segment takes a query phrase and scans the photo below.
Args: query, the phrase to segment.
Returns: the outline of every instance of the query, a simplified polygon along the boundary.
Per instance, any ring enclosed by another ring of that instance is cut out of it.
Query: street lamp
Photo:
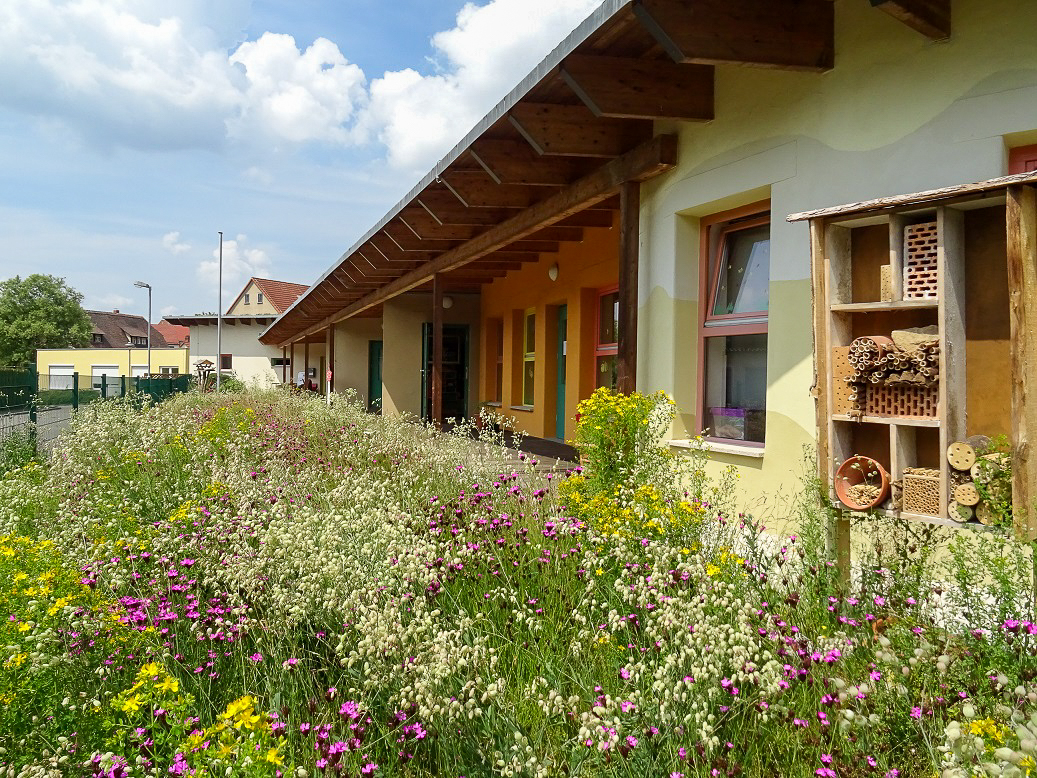
[[[138,288],[146,288],[148,291],[148,306],[147,329],[147,366],[146,375],[151,375],[151,328],[152,306],[152,289],[151,285],[142,281],[135,281],[134,286]],[[132,363],[130,366],[130,372],[132,376]]]

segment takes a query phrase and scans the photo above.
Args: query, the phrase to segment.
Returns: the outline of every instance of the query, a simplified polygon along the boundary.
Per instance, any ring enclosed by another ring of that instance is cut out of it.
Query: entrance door
[[[381,413],[382,407],[382,362],[383,340],[370,340],[369,344],[368,363],[368,412]]]
[[[556,418],[555,437],[563,441],[565,440],[565,426],[566,368],[567,346],[567,306],[563,305],[558,308],[557,337],[557,343]]]
[[[469,329],[468,325],[443,325],[442,391],[444,419],[467,417],[468,395],[468,363]],[[423,328],[422,415],[422,419],[431,420],[432,325],[426,321]]]

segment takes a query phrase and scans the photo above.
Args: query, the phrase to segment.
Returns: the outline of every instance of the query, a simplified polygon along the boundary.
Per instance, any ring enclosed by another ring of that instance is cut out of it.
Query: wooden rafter
[[[368,294],[363,298],[286,340],[300,339],[315,331],[320,331],[332,324],[359,314],[396,296],[425,285],[435,273],[446,273],[495,252],[508,245],[514,245],[524,237],[579,212],[590,204],[612,197],[626,181],[644,181],[672,168],[677,163],[678,143],[676,135],[661,135],[610,162],[557,193],[529,208],[506,222],[489,229],[474,239]],[[266,338],[277,338],[276,333],[269,332]]]
[[[569,184],[575,177],[574,166],[570,160],[540,156],[524,141],[485,139],[473,142],[470,153],[497,184],[514,184],[536,186],[563,186]]]
[[[603,118],[597,118],[585,105],[571,105],[520,103],[510,110],[508,117],[512,124],[538,154],[549,156],[557,155],[608,158],[619,156],[635,145],[651,136],[652,122]]]
[[[883,11],[912,29],[933,40],[947,40],[951,34],[951,0],[871,0],[872,6]]]
[[[598,117],[645,119],[672,119],[694,121],[714,119],[714,68],[709,65],[677,64],[671,61],[649,60],[627,57],[590,56],[573,54],[566,58],[559,73],[584,104]]]
[[[482,170],[482,175],[478,176],[457,173],[453,171],[445,171],[440,177],[440,182],[456,196],[459,205],[469,208],[480,208],[484,207],[495,208],[524,208],[536,201],[536,194],[532,187],[496,183]]]
[[[695,64],[733,64],[797,70],[822,71],[832,69],[834,62],[834,8],[830,0],[659,0],[635,0],[633,10],[638,20],[675,62]]]

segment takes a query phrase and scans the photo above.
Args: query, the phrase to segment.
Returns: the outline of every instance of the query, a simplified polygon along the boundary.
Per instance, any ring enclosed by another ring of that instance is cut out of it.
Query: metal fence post
[[[79,376],[78,372],[73,372],[73,391],[72,406],[73,410],[78,410],[79,406]]]
[[[101,374],[101,396],[102,400],[107,398],[107,389],[108,383],[106,374]]]
[[[121,393],[120,397],[125,397],[127,393],[127,376],[120,376]]]

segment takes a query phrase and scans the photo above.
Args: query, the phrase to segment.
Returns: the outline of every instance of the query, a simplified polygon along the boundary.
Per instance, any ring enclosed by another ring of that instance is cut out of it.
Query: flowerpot
[[[879,462],[869,457],[855,455],[844,461],[837,470],[835,477],[835,487],[836,495],[843,504],[854,510],[867,510],[875,507],[883,502],[889,494],[889,475]]]

